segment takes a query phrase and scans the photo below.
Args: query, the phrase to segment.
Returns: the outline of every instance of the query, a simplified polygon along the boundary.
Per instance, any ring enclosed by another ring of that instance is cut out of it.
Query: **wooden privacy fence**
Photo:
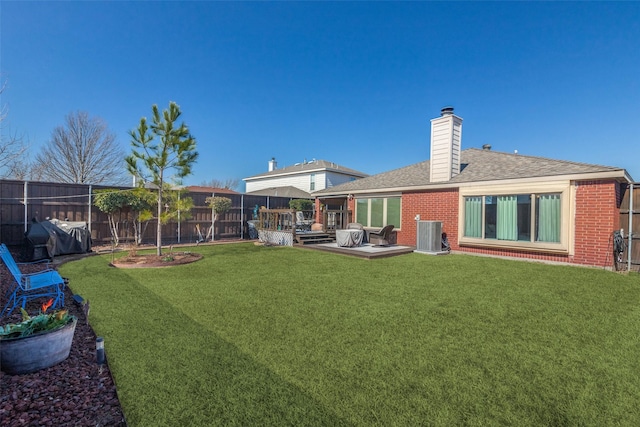
[[[0,242],[9,245],[23,245],[25,233],[31,222],[52,219],[86,222],[90,230],[94,245],[109,244],[112,239],[107,215],[91,204],[95,190],[113,189],[126,190],[132,188],[124,187],[0,180]],[[203,238],[208,241],[220,239],[249,238],[247,221],[252,220],[256,206],[271,208],[288,208],[291,198],[237,194],[198,192],[188,192],[185,197],[192,197],[194,204],[189,219],[177,220],[163,225],[163,245],[179,243],[195,243]],[[118,234],[121,242],[134,242],[133,213],[126,209],[114,215],[119,227]],[[212,209],[205,203],[206,197],[223,196],[232,200],[232,208],[224,214],[218,215],[215,224],[215,230],[212,234]],[[143,226],[142,243],[155,245],[157,221],[152,220]]]
[[[620,256],[620,261],[617,266],[619,270],[635,271],[636,272],[640,271],[640,183],[631,183],[623,195],[620,207],[620,226],[622,236],[625,243],[625,250]]]

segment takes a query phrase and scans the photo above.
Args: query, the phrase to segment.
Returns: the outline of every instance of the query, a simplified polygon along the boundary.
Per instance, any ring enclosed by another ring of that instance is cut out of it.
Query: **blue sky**
[[[492,144],[493,150],[622,167],[640,181],[640,2],[136,2],[16,2],[3,0],[0,4],[0,72],[7,85],[0,101],[7,109],[3,132],[25,134],[34,154],[70,112],[84,111],[104,119],[127,153],[131,150],[128,131],[135,128],[142,116],[150,116],[152,103],[164,109],[171,100],[181,105],[184,120],[197,140],[200,158],[186,184],[198,184],[210,179],[243,178],[267,171],[268,161],[275,156],[280,167],[315,158],[328,160],[372,175],[428,159],[430,123],[443,106],[452,105],[463,121],[462,149]]]

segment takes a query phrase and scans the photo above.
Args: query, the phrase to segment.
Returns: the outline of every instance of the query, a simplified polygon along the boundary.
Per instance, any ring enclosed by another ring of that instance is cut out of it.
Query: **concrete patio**
[[[363,258],[370,259],[382,258],[406,254],[414,251],[416,247],[408,246],[395,245],[385,246],[377,246],[370,244],[365,244],[361,246],[351,247],[340,247],[337,243],[325,243],[302,246],[306,249],[325,251]]]

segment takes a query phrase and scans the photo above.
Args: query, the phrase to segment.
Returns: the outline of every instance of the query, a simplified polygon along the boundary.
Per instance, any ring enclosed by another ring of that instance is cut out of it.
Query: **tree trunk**
[[[162,185],[163,187],[162,176],[159,181],[158,197],[157,226],[157,255],[160,256],[162,255],[162,224],[161,220],[162,208]]]
[[[110,229],[111,227],[112,240],[114,244],[114,246],[118,246],[119,243],[118,228],[117,224],[114,218],[113,214],[108,214],[108,218]]]

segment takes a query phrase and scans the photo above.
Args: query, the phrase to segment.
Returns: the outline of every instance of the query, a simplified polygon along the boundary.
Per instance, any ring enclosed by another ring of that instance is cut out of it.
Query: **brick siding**
[[[458,242],[458,212],[459,198],[457,189],[428,192],[406,193],[402,194],[402,229],[397,234],[398,244],[416,246],[416,215],[420,214],[421,220],[442,221],[443,231],[447,234],[452,250],[495,256],[502,256],[572,263],[591,266],[610,266],[612,261],[611,248],[611,233],[618,228],[620,211],[619,207],[620,187],[615,181],[583,181],[576,184],[575,205],[575,216],[574,255],[548,253],[533,251],[512,250],[499,248],[459,247]]]
[[[416,215],[420,214],[421,220],[428,221],[442,221],[443,225],[443,232],[447,234],[449,242],[454,250],[458,249],[457,243],[458,223],[458,189],[448,189],[450,190],[416,193],[404,193],[402,196],[402,220],[401,230],[397,234],[398,244],[415,246],[416,242],[417,224],[415,220]]]
[[[618,228],[620,212],[618,200],[619,185],[611,181],[585,181],[576,185],[575,243],[575,255],[573,262],[580,264],[599,266],[610,266],[612,261],[611,234]]]

